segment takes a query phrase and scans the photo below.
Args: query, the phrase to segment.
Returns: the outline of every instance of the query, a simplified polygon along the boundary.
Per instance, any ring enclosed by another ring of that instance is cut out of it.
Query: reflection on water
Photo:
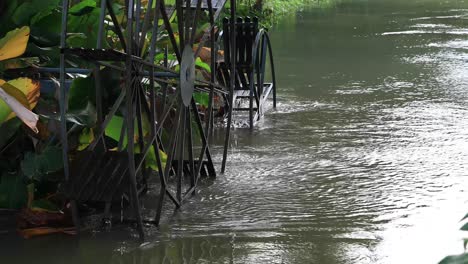
[[[425,0],[338,1],[334,8],[312,9],[284,21],[272,31],[280,84],[278,109],[270,112],[253,132],[238,128],[234,131],[228,173],[199,188],[199,192],[178,212],[167,216],[160,230],[154,229],[148,243],[139,246],[128,230],[87,234],[76,240],[64,237],[47,237],[29,241],[11,240],[0,247],[1,258],[19,263],[33,260],[37,263],[178,263],[435,263],[447,254],[460,252],[462,246],[456,231],[457,223],[467,208],[465,173],[468,165],[468,43],[468,2]]]

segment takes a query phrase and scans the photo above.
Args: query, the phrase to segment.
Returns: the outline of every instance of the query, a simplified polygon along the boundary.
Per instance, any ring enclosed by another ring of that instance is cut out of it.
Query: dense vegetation
[[[264,26],[268,28],[279,21],[282,18],[286,16],[295,15],[296,12],[301,10],[305,8],[316,7],[326,8],[327,7],[336,4],[337,0],[238,0],[238,12],[240,15],[257,16],[259,17],[261,22]]]

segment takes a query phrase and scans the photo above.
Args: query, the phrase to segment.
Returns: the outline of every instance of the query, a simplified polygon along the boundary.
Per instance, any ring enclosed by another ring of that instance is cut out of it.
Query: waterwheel
[[[216,177],[208,139],[213,121],[213,99],[216,95],[223,96],[232,94],[233,86],[227,87],[216,81],[216,55],[215,45],[216,23],[228,0],[124,0],[101,0],[99,11],[99,23],[97,27],[97,40],[95,46],[72,47],[67,44],[73,35],[64,25],[61,34],[60,76],[60,99],[61,133],[65,173],[64,191],[71,201],[75,225],[80,224],[75,202],[105,202],[105,215],[109,216],[114,200],[126,198],[130,202],[131,220],[136,223],[140,238],[144,237],[143,222],[149,222],[158,225],[161,218],[163,204],[167,197],[177,208],[194,192],[201,174]],[[93,78],[95,87],[96,122],[93,131],[93,140],[84,150],[70,154],[68,147],[67,135],[71,129],[67,119],[67,88],[70,80],[84,73]],[[159,194],[156,202],[156,213],[148,221],[142,216],[140,198],[148,188],[148,179],[152,173],[156,173],[159,180]],[[80,12],[87,12],[86,5],[79,9],[70,9],[69,0],[63,0],[62,24],[67,26],[67,20]],[[210,52],[210,71],[201,77],[197,69],[201,52]],[[208,97],[207,110],[202,112],[194,99],[194,92]],[[106,84],[110,75],[117,76],[116,89],[109,91]],[[228,124],[225,133],[223,168],[226,160],[230,126]],[[234,21],[236,0],[230,0],[230,20]],[[109,125],[121,132],[117,138],[109,132]],[[224,57],[234,57],[235,49]],[[235,74],[236,68],[234,63],[229,71]],[[208,25],[200,31],[201,23]],[[235,40],[235,30],[230,33]]]
[[[233,103],[229,106],[232,111],[248,112],[248,124],[251,130],[257,121],[264,115],[266,103],[271,94],[273,104],[273,108],[276,108],[276,79],[273,54],[272,48],[269,36],[267,31],[259,26],[259,22],[257,17],[237,17],[235,23],[236,36],[235,41],[236,45],[234,47],[231,36],[233,27],[230,18],[223,19],[223,31],[219,34],[218,41],[223,50],[229,52],[234,49],[236,55],[234,61],[228,56],[219,62],[217,69],[217,79],[226,86],[230,86],[232,72],[231,68],[234,64],[236,68],[235,75],[234,91],[229,95]],[[269,72],[266,70],[269,65]],[[247,104],[243,103],[247,100]]]

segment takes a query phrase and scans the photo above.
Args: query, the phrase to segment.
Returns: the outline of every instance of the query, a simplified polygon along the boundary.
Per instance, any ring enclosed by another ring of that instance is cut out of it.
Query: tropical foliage
[[[39,71],[40,68],[57,68],[59,64],[61,19],[61,0],[32,1],[28,0],[14,0],[0,3],[0,149],[0,208],[39,210],[53,211],[63,209],[64,204],[57,191],[58,186],[63,176],[62,146],[60,142],[59,123],[59,85],[53,73]],[[65,84],[68,91],[68,110],[67,114],[69,151],[71,157],[77,152],[87,148],[95,137],[97,115],[95,101],[95,93],[96,81],[94,72],[80,74],[73,74],[71,80]],[[73,47],[95,47],[98,39],[98,28],[100,9],[100,0],[83,0],[71,5],[68,22],[67,45]],[[106,67],[97,68],[102,81],[100,85],[106,91],[104,95],[104,109],[108,108],[116,99],[120,91],[122,76],[117,72]],[[119,141],[123,119],[123,115],[116,115],[106,129],[106,140],[115,145]],[[103,47],[110,47],[123,51],[115,31],[107,29],[103,38]],[[197,73],[200,77],[209,76],[210,66],[202,56],[196,61]],[[124,0],[115,0],[112,8],[120,22],[125,23]],[[159,51],[166,47],[169,41],[167,35],[161,32],[157,41]],[[146,167],[156,170],[155,153],[149,152]],[[178,67],[173,51],[169,50],[168,58],[170,67],[177,71]],[[196,94],[196,99],[202,108],[207,103],[207,94]],[[70,59],[67,63],[76,67],[91,68],[84,62]],[[159,64],[165,59],[160,51],[153,60]],[[199,36],[207,28],[207,24],[199,26]],[[144,42],[148,47],[151,37],[149,33]],[[173,17],[173,30],[177,32],[175,17]],[[165,163],[165,154],[161,152],[162,162]],[[144,130],[148,135],[149,124]]]

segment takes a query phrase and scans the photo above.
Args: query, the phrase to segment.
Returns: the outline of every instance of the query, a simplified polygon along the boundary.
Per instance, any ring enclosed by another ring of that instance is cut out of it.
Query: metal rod
[[[185,139],[186,119],[186,115],[187,111],[186,107],[183,107],[183,108],[180,121],[182,125],[182,129],[178,132],[180,132],[178,143],[180,143],[175,147],[178,147],[179,151],[178,159],[177,176],[177,196],[176,196],[180,203],[181,201],[182,203],[182,181],[184,172],[183,168],[184,164],[184,155]]]
[[[89,69],[73,68],[65,68],[66,73],[79,74],[89,74],[94,71]],[[165,78],[179,78],[179,76],[177,73],[169,72],[154,72],[153,75],[154,77]],[[60,73],[60,68],[38,67],[37,71],[41,72],[56,73]],[[116,66],[117,65],[110,65],[104,62],[97,62],[100,64],[107,67],[114,67],[114,69],[121,71],[125,71],[125,68]],[[141,76],[146,77],[148,77],[152,75],[147,71],[142,71],[142,72]]]
[[[134,211],[134,215],[137,221],[139,235],[140,239],[144,239],[143,223],[142,222],[141,210],[138,197],[137,190],[134,153],[134,111],[134,105],[132,93],[133,86],[131,81],[132,79],[133,67],[130,54],[132,54],[132,43],[133,13],[133,0],[129,0],[127,31],[127,51],[126,68],[127,68],[125,85],[126,89],[126,104],[127,114],[126,118],[128,139],[127,142],[128,164],[128,173],[131,186],[130,185],[131,197],[131,201]]]
[[[161,3],[161,1],[155,0],[156,1],[155,12],[153,23],[152,33],[151,38],[150,50],[148,58],[148,61],[154,64],[154,60],[156,48],[156,43],[158,31],[158,24],[160,11],[159,6]],[[152,4],[153,0],[148,1],[148,5]],[[151,67],[152,71],[154,72],[154,67]],[[149,75],[154,77],[154,73]],[[146,37],[146,33],[145,31],[145,35]],[[142,38],[143,40],[143,35]]]
[[[105,14],[106,10],[106,4],[107,0],[101,0],[100,13],[98,30],[97,43],[96,47],[98,48],[96,49],[101,49],[102,47],[102,43],[104,27]]]
[[[60,119],[60,131],[62,147],[62,156],[64,169],[64,173],[65,181],[69,181],[69,170],[68,149],[67,126],[66,118],[67,104],[67,91],[65,83],[66,74],[65,63],[65,54],[67,30],[69,0],[62,0],[62,14],[61,21],[62,25],[61,29],[60,52],[60,87],[59,92],[60,100],[59,104],[61,121]],[[70,200],[70,205],[73,223],[79,233],[80,227],[79,214],[77,208],[76,201]]]
[[[136,94],[137,92],[136,99],[136,111],[137,109],[136,115],[138,134],[138,141],[140,149],[140,153],[145,149],[144,138],[145,136],[143,130],[143,121],[141,105],[143,104],[147,106],[146,98],[144,96],[142,88],[140,85],[140,82],[136,82],[135,84]],[[144,184],[146,184],[147,175],[145,158],[141,158],[141,163],[139,163],[135,170],[137,171],[135,172],[142,171],[143,176]],[[152,140],[148,143],[147,147],[151,146],[151,144],[154,139],[153,137]]]
[[[162,112],[164,112],[166,106],[166,102],[168,86],[167,84],[163,83],[162,86],[163,93],[162,100]],[[163,63],[164,67],[168,67],[168,53],[167,46],[164,50],[164,59]]]
[[[195,119],[197,125],[200,133],[200,136],[202,140],[202,146],[198,161],[197,168],[195,172],[195,181],[196,179],[195,186],[197,183],[198,179],[198,175],[200,171],[202,164],[204,155],[206,155],[207,159],[207,160],[211,165],[212,163],[211,153],[208,146],[208,142],[205,136],[202,124],[200,118],[199,113],[196,107],[196,104],[194,99],[191,100],[192,109]],[[212,176],[216,177],[216,174]]]
[[[196,32],[198,25],[197,21],[198,21],[201,9],[201,6],[203,1],[199,0],[197,3],[195,13],[193,17],[192,24],[192,29],[191,31],[189,44],[191,45],[195,44],[194,43]],[[212,11],[210,5],[211,4],[208,4],[208,8],[210,13],[212,13]],[[187,0],[188,3],[191,0]],[[188,36],[188,33],[187,34]]]
[[[167,13],[165,9],[165,5],[164,0],[161,0],[161,3],[160,8],[163,20],[164,23],[168,32],[169,37],[178,61],[179,61],[180,64],[181,58],[181,54],[178,46],[174,36],[174,33],[171,27],[169,19]]]
[[[153,1],[154,0],[148,0],[146,11],[142,28],[139,41],[141,46],[140,47],[140,54],[143,54],[144,50],[143,50],[146,37],[149,25],[150,25],[150,19],[152,11]],[[157,24],[158,23],[156,19],[156,26]],[[157,7],[156,5],[156,9],[157,11]],[[150,47],[150,49],[152,48],[154,47]]]
[[[194,187],[196,182],[195,177],[194,159],[193,156],[193,148],[192,127],[192,122],[191,115],[190,106],[186,107],[188,108],[186,116],[187,130],[188,151],[190,174],[190,179],[191,187]],[[196,108],[195,111],[197,111]]]
[[[182,10],[183,0],[175,0],[176,10],[177,22],[179,37],[179,44],[181,52],[183,52],[185,42],[184,33],[184,23],[183,25],[184,17],[183,10]],[[169,32],[169,28],[166,27],[168,30]],[[181,62],[180,59],[179,62]]]
[[[204,34],[201,39],[199,43],[199,45],[196,51],[194,56],[195,58],[198,57],[202,47],[206,41],[208,37],[210,32],[216,25],[217,24],[213,24]],[[224,4],[219,8],[217,9],[214,15],[214,20],[216,20],[219,16],[224,8]],[[234,1],[235,3],[235,0],[229,0],[231,1],[231,10],[232,8],[232,2]],[[224,3],[226,2],[225,0]]]
[[[67,125],[66,122],[67,100],[65,84],[66,71],[65,70],[65,55],[64,50],[66,46],[67,24],[68,18],[67,20],[68,8],[69,3],[68,0],[62,0],[62,15],[61,24],[62,22],[61,34],[60,49],[61,47],[60,60],[60,109],[61,125],[60,129],[61,133],[62,149],[62,156],[64,164],[64,168],[65,180],[68,181],[69,177],[68,151]]]
[[[184,28],[184,39],[185,41],[184,46],[189,44],[190,45],[191,45],[190,38],[190,28],[191,4],[191,0],[185,0],[186,5],[185,7],[184,20],[183,20],[185,25]],[[179,43],[182,45],[182,42]],[[197,2],[202,2],[200,1],[199,1]],[[180,21],[177,22],[180,23]]]
[[[112,5],[111,0],[106,0],[107,8],[109,10],[109,14],[111,17],[112,21],[114,25],[115,31],[120,41],[123,50],[127,50],[125,38],[122,32],[122,29],[116,16],[113,9]]]
[[[276,108],[277,98],[276,99],[277,94],[276,92],[277,86],[276,82],[275,69],[274,62],[273,51],[271,45],[270,39],[268,34],[266,34],[266,38],[268,46],[270,61],[270,65],[272,77],[273,89],[273,107]]]
[[[111,109],[107,115],[105,119],[101,124],[100,129],[99,127],[99,132],[98,136],[94,142],[90,144],[89,148],[94,149],[94,148],[98,142],[98,139],[102,137],[104,132],[105,132],[105,129],[118,109],[126,95],[126,89],[123,89]]]
[[[139,38],[141,31],[141,25],[140,21],[141,13],[141,0],[136,0],[135,9],[136,7],[135,14],[135,18],[134,16],[135,22],[135,27],[134,40],[133,40],[135,43],[134,55],[140,56],[141,54],[140,52],[143,45],[143,44],[139,42],[140,38]]]
[[[176,146],[177,139],[178,135],[180,120],[180,112],[183,106],[183,102],[180,102],[178,108],[176,116],[177,117],[175,121],[175,128],[172,134],[169,145],[169,153],[167,153],[168,157],[166,161],[166,167],[165,165],[164,175],[166,179],[167,179],[171,170],[174,156],[177,153],[174,153]],[[180,204],[176,203],[176,207],[180,207]]]
[[[232,121],[232,114],[233,98],[235,82],[236,64],[236,29],[235,25],[236,7],[236,0],[230,0],[231,8],[230,16],[231,38],[232,49],[231,52],[231,56],[232,62],[231,60],[230,91],[230,98],[229,96],[231,106],[229,110],[228,119],[226,130],[226,134],[225,138],[223,156],[221,171],[223,174],[226,168],[227,154],[229,146],[230,136],[230,132]]]
[[[215,84],[216,80],[216,60],[215,37],[215,32],[213,27],[210,32],[210,36],[211,58],[211,62],[210,82]],[[210,126],[212,126],[213,108],[214,86],[210,85],[209,99],[208,108],[208,117],[206,121],[205,119],[206,124],[205,129],[205,133],[208,140],[211,138],[211,133]],[[212,0],[207,0],[207,3],[209,11],[209,16],[210,24],[213,25],[214,23],[214,19],[212,7]]]

